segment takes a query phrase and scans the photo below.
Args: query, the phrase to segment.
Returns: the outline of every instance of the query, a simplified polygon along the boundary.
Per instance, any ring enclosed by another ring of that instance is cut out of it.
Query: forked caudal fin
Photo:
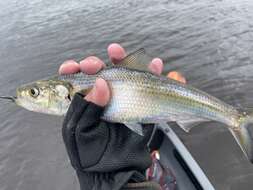
[[[238,128],[230,128],[230,130],[232,134],[236,140],[242,150],[248,159],[253,163],[253,114],[246,116],[240,119],[240,127]]]

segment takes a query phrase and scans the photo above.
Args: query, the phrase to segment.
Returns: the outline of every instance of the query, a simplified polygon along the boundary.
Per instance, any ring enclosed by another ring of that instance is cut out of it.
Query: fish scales
[[[97,77],[105,79],[110,87],[111,93],[111,98],[109,104],[107,104],[101,119],[112,122],[124,123],[128,127],[139,134],[142,134],[142,126],[139,124],[148,123],[155,123],[153,124],[175,121],[183,129],[187,132],[194,126],[202,122],[211,121],[217,121],[226,124],[232,134],[240,147],[249,160],[253,163],[253,136],[250,129],[253,125],[253,114],[247,112],[239,111],[234,107],[202,91],[195,88],[164,77],[155,75],[150,73],[147,68],[147,63],[150,63],[150,57],[146,55],[143,48],[125,57],[118,66],[114,66],[103,69],[94,75],[89,75],[82,73],[56,76],[34,82],[17,88],[17,97],[0,96],[3,99],[8,99],[29,110],[44,113],[58,115],[65,115],[75,93],[80,92],[86,95],[91,89],[95,83]]]
[[[205,93],[194,88],[163,77],[153,75],[147,72],[141,72],[133,69],[129,69],[118,67],[112,67],[103,70],[95,75],[86,75],[82,73],[64,76],[59,76],[58,80],[64,80],[70,82],[78,92],[78,90],[92,87],[97,77],[100,77],[104,79],[110,84],[112,93],[112,99],[104,114],[104,118],[110,121],[125,122],[129,121],[142,122],[152,122],[152,118],[154,120],[160,119],[167,120],[173,114],[173,121],[177,120],[176,114],[180,114],[180,119],[183,113],[188,116],[195,116],[201,117],[207,120],[216,120],[232,125],[239,115],[238,111],[231,106],[222,102],[219,100]]]

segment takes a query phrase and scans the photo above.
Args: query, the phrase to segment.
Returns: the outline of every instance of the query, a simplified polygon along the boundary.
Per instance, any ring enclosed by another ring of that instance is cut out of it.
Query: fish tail
[[[230,128],[230,130],[240,147],[248,159],[249,160],[253,163],[253,114],[250,115],[245,116],[241,116],[239,120],[239,127]]]

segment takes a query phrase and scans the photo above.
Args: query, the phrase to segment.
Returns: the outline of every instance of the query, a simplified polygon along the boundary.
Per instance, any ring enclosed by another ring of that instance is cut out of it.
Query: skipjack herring
[[[253,123],[253,116],[245,112],[242,112],[218,99],[206,93],[195,88],[164,77],[155,75],[147,71],[148,57],[143,48],[126,57],[119,66],[114,66],[108,67],[93,75],[87,75],[83,73],[55,76],[29,84],[23,86],[17,89],[17,97],[1,97],[6,99],[10,99],[20,106],[32,111],[57,115],[65,115],[73,97],[76,92],[87,94],[94,84],[97,77],[105,79],[108,83],[111,89],[111,93],[112,97],[110,102],[106,107],[101,119],[112,122],[116,122],[123,123],[132,130],[142,135],[142,129],[141,124],[148,123],[154,123],[175,122],[183,129],[187,132],[193,127],[203,122],[212,121],[216,121],[226,124],[244,153],[250,161],[253,161],[252,136],[249,129]]]

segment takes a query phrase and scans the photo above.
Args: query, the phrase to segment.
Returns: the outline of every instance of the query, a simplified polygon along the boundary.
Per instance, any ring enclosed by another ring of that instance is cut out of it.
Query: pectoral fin
[[[129,68],[130,68],[142,71],[147,71],[149,72],[148,68],[148,64],[152,61],[152,58],[148,55],[146,53],[144,48],[142,48],[138,50],[132,53],[131,53],[126,57],[118,64],[116,66],[124,67]]]
[[[130,129],[136,133],[142,136],[144,136],[142,125],[137,123],[124,123],[124,125],[125,125]]]

